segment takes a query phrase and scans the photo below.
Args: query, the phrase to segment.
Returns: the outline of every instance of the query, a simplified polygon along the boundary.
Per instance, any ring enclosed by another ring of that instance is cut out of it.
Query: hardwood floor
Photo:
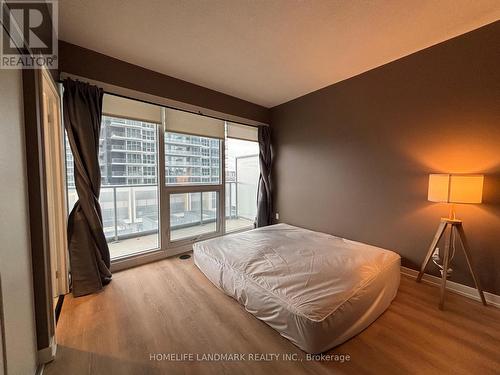
[[[113,281],[102,293],[75,299],[67,295],[57,329],[58,350],[56,360],[45,367],[45,374],[282,374],[393,374],[498,374],[500,370],[500,310],[493,307],[484,307],[480,303],[448,292],[444,311],[438,310],[439,289],[433,286],[422,284],[403,276],[397,297],[389,309],[374,323],[362,333],[327,353],[350,355],[350,360],[343,363],[331,361],[308,361],[305,354],[265,324],[246,312],[239,304],[212,285],[190,260],[172,258],[116,273]],[[204,353],[246,353],[245,361],[187,361],[149,360],[154,353],[200,355]],[[249,353],[291,353],[297,356],[296,360],[274,360],[248,361]]]

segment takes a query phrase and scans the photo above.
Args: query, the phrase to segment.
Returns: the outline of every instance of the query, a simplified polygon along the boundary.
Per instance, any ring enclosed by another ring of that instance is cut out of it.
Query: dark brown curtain
[[[101,177],[98,159],[99,149],[99,137],[101,122],[103,90],[97,87],[77,81],[66,79],[64,83],[63,106],[64,124],[74,159],[74,173],[76,189],[79,198],[71,212],[68,221],[68,236],[72,282],[72,291],[75,296],[80,296],[92,293],[100,290],[111,281],[110,262],[110,255],[103,229],[101,210],[99,200]]]
[[[257,227],[261,227],[269,225],[272,223],[272,201],[271,178],[272,155],[271,150],[271,132],[269,126],[259,126],[258,131],[259,153],[260,176],[259,179],[257,197],[257,213],[255,225]]]

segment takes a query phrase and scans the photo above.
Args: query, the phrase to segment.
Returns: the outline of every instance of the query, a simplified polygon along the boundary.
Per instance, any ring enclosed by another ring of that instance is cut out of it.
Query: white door
[[[47,201],[48,229],[49,236],[52,294],[53,298],[69,293],[68,270],[67,229],[66,195],[65,194],[64,135],[62,127],[60,97],[57,88],[48,71],[43,70],[41,75],[43,132],[45,172],[45,181]]]

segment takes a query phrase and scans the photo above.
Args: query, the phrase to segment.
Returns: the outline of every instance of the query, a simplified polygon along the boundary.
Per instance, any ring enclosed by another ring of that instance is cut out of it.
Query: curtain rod
[[[243,125],[256,127],[263,126],[269,126],[268,124],[221,112],[204,108],[167,98],[145,93],[139,91],[118,86],[80,76],[64,72],[60,72],[59,82],[62,83],[64,79],[68,78],[97,86],[103,89],[104,93],[142,102],[149,104],[160,106],[171,109],[212,118],[219,120],[231,122]]]

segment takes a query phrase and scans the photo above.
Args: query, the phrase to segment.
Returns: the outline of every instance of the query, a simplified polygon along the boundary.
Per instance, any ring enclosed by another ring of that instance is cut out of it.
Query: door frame
[[[37,352],[39,364],[47,363],[54,359],[56,350],[55,333],[55,317],[53,305],[50,269],[50,246],[49,242],[45,174],[45,158],[43,149],[44,141],[43,135],[41,69],[25,69],[22,73],[23,88],[26,164],[28,191],[30,236],[33,282]]]

